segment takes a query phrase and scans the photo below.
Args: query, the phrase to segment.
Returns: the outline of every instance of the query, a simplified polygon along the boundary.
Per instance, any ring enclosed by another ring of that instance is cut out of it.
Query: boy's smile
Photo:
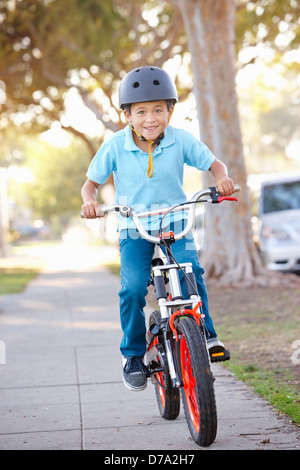
[[[141,103],[135,103],[131,105],[131,110],[130,114],[125,111],[126,120],[134,127],[134,129],[146,139],[154,142],[159,136],[164,131],[168,124],[170,113],[168,109],[166,101],[162,100],[162,101],[147,102]],[[133,134],[134,139],[138,146],[142,148],[140,144],[143,143]]]

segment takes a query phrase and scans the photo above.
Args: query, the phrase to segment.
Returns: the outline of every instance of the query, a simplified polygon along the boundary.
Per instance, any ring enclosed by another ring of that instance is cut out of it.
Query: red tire
[[[214,442],[217,431],[217,415],[214,388],[214,378],[211,371],[205,340],[195,320],[186,316],[181,318],[177,326],[177,330],[180,338],[177,352],[180,359],[181,378],[183,385],[181,390],[183,405],[188,426],[193,440],[199,445],[205,447],[210,445]]]
[[[156,397],[160,414],[165,420],[173,420],[178,417],[180,410],[180,394],[179,389],[174,389],[172,386],[170,376],[167,371],[167,367],[163,342],[163,336],[162,333],[156,336],[152,341],[148,349],[159,344],[161,352],[162,353],[157,355],[156,360],[157,363],[163,370],[156,373],[153,377],[155,388]],[[160,324],[160,312],[154,311],[151,315],[149,321],[149,327],[154,323],[158,325]]]

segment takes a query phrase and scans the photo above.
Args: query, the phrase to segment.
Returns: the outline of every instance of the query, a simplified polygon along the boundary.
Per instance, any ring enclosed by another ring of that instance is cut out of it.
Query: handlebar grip
[[[106,215],[110,212],[112,212],[116,210],[116,206],[113,204],[103,204],[99,206],[100,211],[102,215]]]
[[[99,205],[100,215],[96,217],[106,216],[109,212],[118,211],[122,216],[127,218],[130,217],[132,212],[130,207],[125,205],[124,206],[111,204],[101,204],[103,205]],[[81,218],[85,218],[82,211],[80,213]]]

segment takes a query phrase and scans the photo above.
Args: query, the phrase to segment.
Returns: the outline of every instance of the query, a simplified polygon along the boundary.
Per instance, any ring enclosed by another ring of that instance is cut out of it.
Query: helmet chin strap
[[[148,151],[149,157],[148,164],[147,175],[150,179],[153,175],[153,164],[152,145],[154,150],[160,143],[163,138],[164,138],[165,134],[163,131],[154,141],[152,140],[147,139],[138,132],[127,119],[125,114],[124,112],[125,119],[127,123],[132,130],[136,134],[140,141],[149,143]],[[172,115],[174,110],[174,105],[172,109],[170,112],[166,128],[168,126]]]

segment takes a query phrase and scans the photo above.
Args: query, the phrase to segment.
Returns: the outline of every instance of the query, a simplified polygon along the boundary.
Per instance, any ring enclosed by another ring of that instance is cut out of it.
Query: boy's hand
[[[221,196],[229,196],[235,192],[235,188],[234,183],[232,179],[228,177],[225,177],[217,181],[216,182],[216,186],[217,190]]]
[[[100,209],[100,205],[97,201],[93,200],[88,200],[82,205],[81,209],[83,214],[85,218],[90,219],[91,219],[104,216],[105,215],[101,213]]]
[[[235,188],[234,183],[232,179],[228,177],[228,173],[226,165],[218,159],[216,158],[212,164],[210,170],[215,180],[215,186],[217,187],[218,193],[222,196],[229,196],[235,192]]]

